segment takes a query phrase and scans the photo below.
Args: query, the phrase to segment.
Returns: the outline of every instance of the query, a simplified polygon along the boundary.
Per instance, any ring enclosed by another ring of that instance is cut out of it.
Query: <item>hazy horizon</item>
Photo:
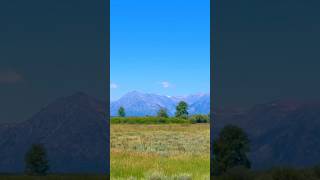
[[[130,93],[135,92],[141,93],[144,94],[150,94],[162,96],[171,97],[185,97],[193,95],[210,95],[210,91],[208,92],[191,92],[187,94],[174,94],[174,95],[162,93],[150,92],[143,91],[137,90],[130,90],[125,92],[116,99],[110,99],[111,102],[116,101],[120,99],[124,96]]]

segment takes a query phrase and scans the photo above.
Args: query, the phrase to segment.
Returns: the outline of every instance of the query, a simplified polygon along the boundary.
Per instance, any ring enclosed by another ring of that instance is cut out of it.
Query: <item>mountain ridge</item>
[[[110,110],[111,116],[116,116],[118,109],[122,106],[124,107],[128,116],[137,116],[156,115],[157,111],[161,108],[167,109],[169,115],[174,115],[176,106],[180,101],[184,101],[188,103],[189,107],[189,114],[208,114],[210,110],[210,97],[209,93],[205,93],[193,94],[186,96],[168,96],[149,93],[144,93],[137,91],[131,91],[124,95],[119,99],[110,103]]]
[[[248,109],[237,111],[228,110],[216,112],[214,124],[215,129],[213,137],[217,137],[222,128],[226,125],[231,124],[239,126],[248,134],[251,144],[251,152],[248,154],[252,164],[253,169],[265,169],[278,166],[308,167],[318,165],[320,162],[320,157],[317,155],[320,150],[320,134],[318,130],[320,127],[320,102],[307,102],[291,100],[278,100],[256,105]]]
[[[18,173],[24,171],[24,155],[28,148],[34,143],[43,143],[47,150],[52,172],[69,173],[104,173],[105,167],[107,163],[107,141],[108,135],[107,128],[109,123],[105,113],[107,103],[81,93],[80,93],[58,99],[36,113],[32,117],[21,123],[7,124],[0,125],[0,172]],[[223,109],[212,112],[214,119],[213,124],[214,128],[213,135],[214,139],[223,127],[228,124],[233,124],[242,128],[248,133],[251,144],[251,151],[249,155],[252,165],[254,169],[264,169],[276,166],[285,166],[306,167],[319,164],[320,160],[318,153],[320,150],[320,101],[316,102],[272,101],[270,102],[258,104],[250,108]],[[162,101],[168,100],[165,97]]]
[[[106,108],[106,103],[93,98],[83,93],[77,93],[70,96],[59,98],[48,105],[30,118],[23,122],[0,127],[0,172],[7,172],[12,173],[23,172],[24,168],[24,155],[33,143],[40,143],[44,145],[47,150],[50,166],[50,171],[60,173],[105,173],[107,161],[107,135],[107,126],[108,124],[106,114],[102,110]]]

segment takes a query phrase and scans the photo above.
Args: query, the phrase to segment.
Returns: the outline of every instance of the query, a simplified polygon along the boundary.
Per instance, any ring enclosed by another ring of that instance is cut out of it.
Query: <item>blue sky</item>
[[[210,13],[209,0],[190,1],[186,0],[138,0],[134,1],[124,0],[111,0],[110,44],[111,72],[111,100],[115,100],[130,91],[137,90],[143,92],[153,93],[167,95],[186,95],[190,94],[210,91],[210,20]]]

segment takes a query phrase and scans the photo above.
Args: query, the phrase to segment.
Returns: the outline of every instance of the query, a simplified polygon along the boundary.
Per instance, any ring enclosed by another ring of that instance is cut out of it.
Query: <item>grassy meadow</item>
[[[183,124],[111,124],[111,137],[110,141],[111,151],[111,179],[197,179],[201,179],[202,180],[209,179],[210,169],[210,128],[208,123],[194,124]]]

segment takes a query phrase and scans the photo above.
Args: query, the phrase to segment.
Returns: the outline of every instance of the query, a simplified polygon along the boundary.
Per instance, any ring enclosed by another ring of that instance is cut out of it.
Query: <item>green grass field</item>
[[[209,124],[167,124],[157,125],[135,124],[111,124],[111,179],[186,179],[191,179],[202,180],[209,179],[210,169],[210,129]]]
[[[111,127],[111,178],[113,180],[154,180],[187,180],[191,179],[198,180],[205,180],[209,179],[210,169],[210,129],[209,124],[205,123],[197,124],[159,124],[155,125],[147,124],[112,124]],[[98,175],[56,175],[38,176],[12,175],[0,175],[0,180],[105,180],[108,176]]]

